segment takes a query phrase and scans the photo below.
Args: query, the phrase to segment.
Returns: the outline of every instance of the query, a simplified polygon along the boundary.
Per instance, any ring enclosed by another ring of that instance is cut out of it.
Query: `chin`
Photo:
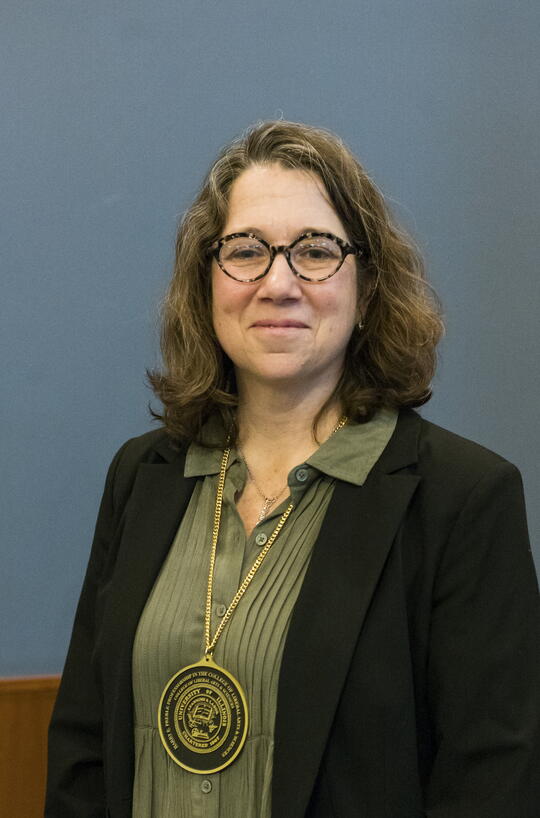
[[[261,367],[254,371],[247,373],[247,380],[253,380],[282,388],[287,386],[294,387],[304,383],[306,387],[312,387],[317,383],[334,380],[334,372],[320,370],[316,370],[303,364],[294,363]]]
[[[271,385],[281,388],[288,386],[292,388],[302,385],[310,389],[317,384],[323,385],[337,382],[343,363],[334,361],[329,362],[315,361],[303,358],[275,354],[247,362],[238,362],[236,366],[237,374],[245,384],[254,383]]]
[[[245,382],[255,381],[275,384],[302,379],[306,374],[305,369],[302,364],[290,362],[279,362],[266,362],[253,366],[246,367],[242,366],[237,367],[237,372]]]
[[[305,379],[305,374],[301,369],[295,368],[283,368],[268,369],[262,370],[250,375],[260,381],[275,384],[281,384],[290,383]]]

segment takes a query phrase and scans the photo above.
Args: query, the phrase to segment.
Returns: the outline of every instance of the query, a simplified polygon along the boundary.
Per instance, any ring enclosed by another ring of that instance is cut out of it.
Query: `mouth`
[[[307,325],[303,322],[290,319],[274,320],[270,319],[268,320],[264,319],[253,323],[251,326],[254,328],[279,329],[308,329]]]

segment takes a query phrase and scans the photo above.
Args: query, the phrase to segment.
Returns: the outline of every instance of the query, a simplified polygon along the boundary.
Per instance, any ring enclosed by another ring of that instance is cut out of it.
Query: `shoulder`
[[[185,447],[173,441],[167,433],[164,428],[158,428],[127,440],[117,451],[110,464],[107,478],[107,482],[113,495],[113,504],[122,506],[133,485],[139,466],[146,463],[151,464],[169,463],[185,457]]]
[[[401,410],[395,431],[381,459],[383,470],[389,473],[404,469],[419,476],[423,492],[449,500],[453,497],[459,503],[475,488],[495,482],[511,480],[515,485],[521,485],[521,477],[516,467],[500,455],[477,443],[439,426],[424,418],[414,410]]]
[[[482,445],[446,429],[419,416],[418,451],[418,460],[420,468],[431,469],[443,469],[453,474],[468,474],[479,477],[487,471],[505,466],[513,466],[507,460],[495,452]]]
[[[426,507],[447,511],[450,515],[471,504],[476,507],[480,504],[495,511],[494,506],[505,497],[512,498],[521,505],[523,490],[521,476],[517,468],[502,456],[475,442],[432,423],[411,410],[401,413],[395,434],[397,446],[403,446],[403,440],[408,439],[409,450],[413,450],[410,440],[414,439],[415,457],[409,462],[408,469],[420,478],[417,496],[418,501]]]
[[[466,567],[480,561],[499,549],[502,554],[521,554],[529,572],[531,556],[528,538],[524,497],[520,472],[512,463],[489,449],[424,419],[415,412],[408,410],[401,414],[396,430],[395,444],[403,450],[407,446],[411,459],[394,473],[398,481],[404,475],[416,477],[416,488],[404,520],[403,535],[409,546],[408,554],[418,553],[429,574],[436,571],[443,554]],[[501,556],[494,560],[500,565]]]
[[[449,475],[463,475],[468,474],[473,478],[493,469],[506,466],[514,468],[507,460],[482,445],[448,430],[424,418],[412,409],[402,409],[399,413],[398,420],[393,434],[381,458],[380,464],[383,470],[388,472],[397,471],[404,467],[412,467],[422,475],[443,471]]]
[[[154,462],[160,458],[166,461],[175,457],[180,450],[180,446],[174,443],[163,427],[159,428],[129,439],[123,444],[115,455],[121,462],[123,467],[135,466],[142,462]]]

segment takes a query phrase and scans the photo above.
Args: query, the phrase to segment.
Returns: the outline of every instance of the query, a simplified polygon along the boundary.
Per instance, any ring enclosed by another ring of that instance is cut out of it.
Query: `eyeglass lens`
[[[342,251],[337,242],[329,238],[321,236],[303,238],[290,249],[290,261],[295,270],[302,275],[312,280],[320,280],[334,273],[342,262]],[[229,275],[238,280],[250,280],[263,273],[269,265],[271,254],[270,250],[261,242],[254,238],[246,237],[234,237],[223,243],[220,249],[219,260]]]

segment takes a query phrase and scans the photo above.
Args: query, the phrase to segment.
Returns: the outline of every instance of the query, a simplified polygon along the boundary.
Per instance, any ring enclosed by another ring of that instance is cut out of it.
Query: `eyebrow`
[[[295,232],[292,241],[306,233],[331,233],[334,235],[338,235],[328,228],[309,226],[305,226]],[[228,231],[228,234],[233,233],[252,233],[263,238],[270,243],[268,238],[266,238],[264,229],[259,228],[252,226],[247,226],[240,229],[236,229],[232,231]],[[344,242],[349,240],[344,238]]]

